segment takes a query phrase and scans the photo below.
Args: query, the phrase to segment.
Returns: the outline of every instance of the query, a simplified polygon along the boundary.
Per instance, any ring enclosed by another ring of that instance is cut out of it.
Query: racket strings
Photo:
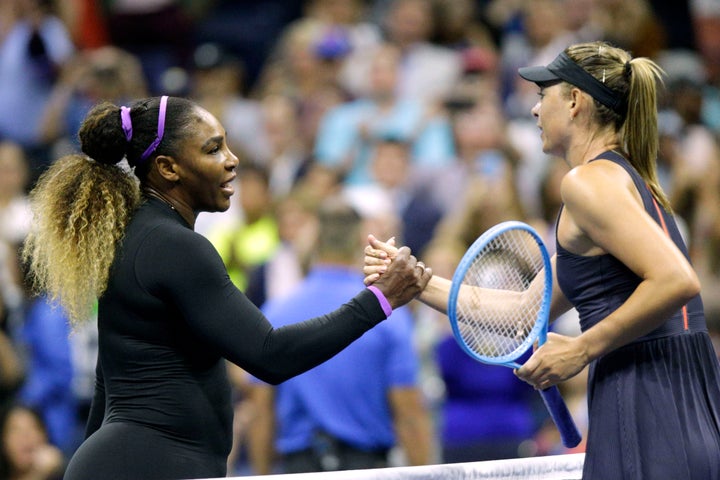
[[[476,258],[468,269],[463,282],[463,286],[483,288],[468,288],[464,301],[458,304],[458,327],[463,340],[470,349],[483,357],[502,357],[511,354],[520,348],[527,348],[526,341],[528,341],[541,309],[543,300],[542,289],[538,289],[538,294],[529,294],[528,289],[538,275],[544,275],[543,257],[537,244],[532,236],[523,230],[509,230],[488,243]],[[520,295],[508,295],[507,291],[522,294],[522,301],[517,301]]]

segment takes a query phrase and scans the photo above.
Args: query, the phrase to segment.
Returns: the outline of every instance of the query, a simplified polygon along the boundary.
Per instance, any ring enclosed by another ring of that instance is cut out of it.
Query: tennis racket
[[[519,369],[517,359],[530,349],[537,339],[538,347],[546,341],[553,280],[549,255],[541,238],[532,227],[522,222],[508,221],[492,227],[477,239],[463,256],[453,276],[448,301],[448,315],[455,338],[466,353],[480,362]],[[569,448],[579,445],[581,436],[556,386],[540,391],[545,404],[560,433],[564,445]]]

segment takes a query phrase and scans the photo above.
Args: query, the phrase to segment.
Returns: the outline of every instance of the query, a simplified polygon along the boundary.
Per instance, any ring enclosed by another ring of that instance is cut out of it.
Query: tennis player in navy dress
[[[579,313],[582,333],[574,338],[550,333],[547,340],[516,372],[517,377],[542,390],[575,376],[589,365],[588,397],[589,423],[583,479],[642,480],[668,479],[720,480],[720,369],[704,318],[699,282],[673,217],[672,208],[659,183],[656,170],[658,145],[657,112],[657,85],[664,73],[650,58],[633,58],[629,53],[601,41],[571,45],[547,66],[520,68],[519,76],[538,85],[540,98],[532,110],[541,133],[544,152],[563,158],[571,168],[561,182],[562,208],[556,225],[557,251],[551,262],[555,278],[550,316],[551,320],[575,306]],[[394,242],[382,242],[370,235],[365,260],[366,285],[380,278],[395,253]],[[446,310],[451,281],[433,276],[419,299],[442,313]]]
[[[720,448],[718,426],[720,422],[720,377],[718,373],[717,358],[708,334],[700,296],[696,295],[655,330],[601,357],[590,365],[588,389],[590,429],[583,478],[642,479],[720,479]],[[582,330],[587,331],[623,304],[639,285],[641,279],[612,255],[581,256],[567,251],[558,240],[556,263],[557,280],[565,296],[578,310]],[[660,208],[643,180],[630,164],[617,152],[606,152],[597,158],[612,161],[627,171],[641,196],[646,211],[670,236],[679,249],[687,256],[685,245],[672,215]]]

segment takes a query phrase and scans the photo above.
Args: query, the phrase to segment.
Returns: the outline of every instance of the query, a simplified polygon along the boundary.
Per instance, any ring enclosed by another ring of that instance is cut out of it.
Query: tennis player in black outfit
[[[36,227],[26,242],[25,253],[35,274],[36,286],[58,296],[75,323],[85,319],[94,301],[99,296],[99,349],[96,389],[87,429],[88,437],[71,459],[65,475],[66,480],[129,479],[138,480],[222,477],[226,475],[226,458],[231,446],[232,411],[231,394],[224,362],[226,358],[267,382],[278,383],[324,362],[418,294],[432,274],[405,249],[387,276],[327,315],[276,330],[230,280],[222,261],[210,243],[192,230],[198,211],[223,211],[229,207],[238,160],[227,147],[223,126],[207,111],[186,99],[162,97],[139,101],[130,108],[103,103],[90,111],[79,132],[84,155],[71,155],[58,160],[41,179],[31,195]],[[118,165],[125,156],[130,167]]]

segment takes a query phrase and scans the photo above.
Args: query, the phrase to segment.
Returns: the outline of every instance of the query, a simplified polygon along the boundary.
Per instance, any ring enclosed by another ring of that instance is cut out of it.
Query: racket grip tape
[[[541,395],[546,406],[550,414],[560,433],[563,445],[567,448],[572,448],[578,445],[581,441],[582,437],[557,387],[555,386],[540,391]]]

